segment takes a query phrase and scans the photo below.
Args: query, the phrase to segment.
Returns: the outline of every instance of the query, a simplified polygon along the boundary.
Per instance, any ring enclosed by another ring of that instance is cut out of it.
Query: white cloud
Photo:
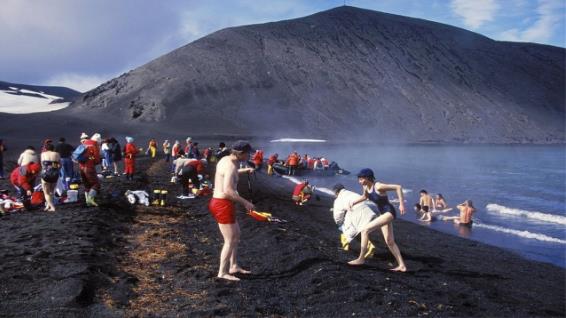
[[[566,5],[563,1],[545,0],[539,0],[537,10],[537,20],[525,29],[513,28],[505,31],[500,34],[500,39],[510,41],[533,42],[544,42],[551,39],[556,29],[563,27],[564,20],[564,16],[566,9]]]
[[[463,19],[465,25],[473,29],[477,29],[485,23],[493,20],[499,7],[495,0],[452,0],[451,5],[451,9],[455,14]]]
[[[93,75],[85,75],[70,73],[61,73],[63,74],[58,74],[52,77],[43,84],[49,86],[61,86],[71,88],[81,92],[85,92],[95,88],[101,84],[113,78],[114,75],[103,76]]]

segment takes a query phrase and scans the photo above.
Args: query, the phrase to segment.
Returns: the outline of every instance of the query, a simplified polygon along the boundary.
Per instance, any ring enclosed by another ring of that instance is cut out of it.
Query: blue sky
[[[281,20],[300,17],[342,5],[343,0],[235,0],[231,1],[157,0],[2,0],[0,7],[0,36],[2,43],[0,54],[0,80],[27,84],[60,85],[85,91],[174,49],[212,32],[225,27]],[[347,5],[435,21],[464,28],[487,36],[496,40],[534,42],[562,47],[566,46],[565,22],[566,10],[565,0],[348,0]]]

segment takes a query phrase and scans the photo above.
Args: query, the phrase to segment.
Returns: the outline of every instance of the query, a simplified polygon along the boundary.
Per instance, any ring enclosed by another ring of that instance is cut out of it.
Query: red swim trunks
[[[219,224],[233,224],[236,222],[235,215],[235,208],[233,202],[227,199],[212,198],[208,206],[210,212]]]

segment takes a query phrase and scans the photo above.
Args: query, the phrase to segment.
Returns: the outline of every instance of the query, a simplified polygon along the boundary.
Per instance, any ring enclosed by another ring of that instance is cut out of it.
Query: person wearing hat
[[[20,155],[17,162],[19,166],[23,166],[27,165],[32,162],[39,163],[39,159],[33,146],[27,146],[26,148]]]
[[[392,222],[396,217],[396,212],[395,208],[389,201],[387,194],[388,191],[396,191],[400,204],[399,209],[402,215],[405,213],[404,201],[402,187],[396,184],[387,184],[376,181],[373,171],[368,168],[364,168],[358,174],[358,181],[362,187],[363,191],[363,195],[358,199],[353,201],[350,206],[352,209],[357,204],[367,200],[371,201],[377,205],[378,210],[381,214],[362,229],[361,234],[362,241],[360,254],[358,258],[348,263],[351,265],[362,265],[365,261],[365,256],[369,234],[379,228],[381,228],[385,241],[389,249],[394,256],[398,264],[398,266],[390,270],[394,271],[405,272],[407,269],[398,247],[394,239]]]
[[[364,227],[377,217],[373,209],[373,205],[367,201],[357,204],[354,208],[350,208],[352,202],[360,198],[360,195],[354,192],[345,189],[345,188],[342,184],[338,183],[333,188],[336,198],[333,205],[333,216],[335,221],[342,233],[340,239],[343,249],[347,251],[349,248],[349,244],[361,231]],[[375,247],[369,239],[365,258],[369,257],[374,254]]]
[[[32,194],[36,179],[40,172],[41,168],[40,164],[36,162],[32,162],[15,168],[12,172],[10,176],[10,180],[12,184],[15,187],[18,198],[28,199]]]
[[[220,256],[220,262],[219,271],[217,277],[228,280],[237,281],[240,279],[233,275],[237,273],[245,274],[249,274],[250,272],[240,267],[237,261],[237,250],[240,238],[240,228],[235,215],[235,203],[239,203],[244,206],[246,211],[250,211],[255,208],[253,204],[239,195],[237,189],[239,174],[253,172],[254,168],[243,168],[239,169],[239,162],[247,162],[252,148],[250,144],[244,141],[237,141],[232,146],[230,155],[224,157],[217,163],[214,182],[215,186],[212,198],[209,203],[208,207],[210,212],[217,222],[224,241]]]

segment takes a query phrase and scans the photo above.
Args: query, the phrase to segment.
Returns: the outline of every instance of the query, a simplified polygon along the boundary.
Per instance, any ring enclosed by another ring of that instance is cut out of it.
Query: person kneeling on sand
[[[401,185],[391,184],[385,184],[380,182],[376,182],[373,171],[368,168],[364,168],[358,174],[358,181],[363,189],[363,196],[351,203],[352,207],[361,202],[369,200],[376,204],[381,215],[376,218],[363,228],[361,232],[362,238],[360,255],[357,259],[349,262],[350,265],[362,265],[365,261],[365,256],[369,234],[379,228],[381,228],[386,244],[396,260],[399,265],[391,270],[405,272],[407,269],[398,247],[394,240],[393,227],[392,223],[396,216],[396,212],[395,208],[389,201],[387,194],[388,191],[396,191],[400,203],[399,208],[401,215],[405,213],[403,193]]]
[[[347,251],[349,248],[349,244],[362,230],[366,226],[374,219],[377,217],[372,208],[373,205],[367,201],[362,202],[356,205],[350,210],[352,202],[360,198],[360,195],[351,191],[346,190],[342,184],[336,184],[333,188],[336,198],[333,205],[333,216],[335,221],[342,233],[340,239],[343,249]],[[367,251],[364,257],[366,258],[372,256],[375,249],[375,247],[368,238]]]
[[[292,195],[292,199],[296,205],[303,205],[310,200],[311,196],[313,192],[313,188],[309,185],[309,181],[306,179],[304,179],[303,182],[297,184],[294,188]]]
[[[255,170],[252,168],[244,168],[238,169],[240,162],[246,162],[249,158],[249,154],[252,150],[250,144],[244,141],[237,141],[232,147],[230,155],[223,157],[217,164],[216,169],[213,196],[208,206],[210,212],[218,223],[220,231],[224,239],[224,243],[221,251],[218,278],[236,281],[240,279],[232,274],[238,273],[247,274],[251,272],[241,268],[237,262],[237,252],[240,236],[240,228],[236,219],[234,203],[241,203],[247,211],[254,210],[254,205],[240,196],[237,191],[238,177],[239,173],[251,173]]]

